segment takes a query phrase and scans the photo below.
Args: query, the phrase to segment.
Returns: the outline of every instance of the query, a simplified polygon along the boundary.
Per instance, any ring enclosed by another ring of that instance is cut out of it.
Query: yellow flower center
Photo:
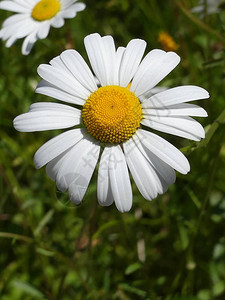
[[[32,16],[35,20],[40,21],[42,21],[47,20],[52,18],[59,12],[60,8],[60,1],[56,0],[41,0],[35,5],[32,11]]]
[[[130,91],[126,88],[118,86],[105,86],[100,88],[89,96],[82,110],[82,114],[83,122],[88,132],[97,139],[102,142],[115,143],[120,143],[130,138],[140,126],[140,122],[142,118],[142,108],[138,98]]]

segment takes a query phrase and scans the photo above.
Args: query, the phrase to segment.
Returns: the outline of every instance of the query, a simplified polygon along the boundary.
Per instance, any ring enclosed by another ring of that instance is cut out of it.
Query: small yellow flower
[[[179,47],[179,46],[174,40],[168,33],[163,31],[159,33],[158,39],[157,41],[161,44],[162,48],[166,51],[176,51]]]

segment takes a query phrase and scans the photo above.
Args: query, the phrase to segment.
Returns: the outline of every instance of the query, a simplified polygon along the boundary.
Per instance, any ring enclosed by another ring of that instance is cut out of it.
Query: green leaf
[[[39,235],[41,231],[45,226],[51,219],[54,213],[54,210],[52,209],[48,211],[39,223],[36,229],[35,228],[34,234],[35,236]]]
[[[201,203],[198,198],[195,194],[193,190],[189,189],[187,189],[189,195],[191,199],[198,209],[202,208],[201,207]]]
[[[220,281],[216,283],[213,287],[213,294],[214,296],[218,296],[222,294],[225,290],[225,285],[224,281]]]
[[[42,255],[50,257],[54,256],[56,254],[52,251],[51,251],[38,247],[40,248],[36,248],[36,252]]]
[[[197,295],[197,299],[200,300],[210,300],[211,294],[210,296],[210,291],[206,289],[199,291]]]
[[[147,292],[135,287],[129,285],[125,283],[123,283],[119,285],[122,290],[126,291],[139,296],[141,297],[145,297],[147,293]]]
[[[22,235],[12,233],[8,232],[0,232],[0,237],[7,238],[11,238],[16,240],[19,239],[17,240],[22,240],[28,242],[32,242],[33,240],[32,238]]]
[[[98,238],[101,233],[105,230],[109,228],[113,227],[119,224],[119,221],[117,220],[113,220],[111,221],[110,221],[102,225],[94,235],[93,234],[93,239],[94,239]]]
[[[125,274],[128,275],[129,275],[135,272],[142,267],[141,263],[137,262],[137,263],[132,264],[127,267],[125,271]]]
[[[214,247],[213,256],[216,260],[217,259],[225,254],[225,245],[218,244]]]
[[[180,237],[182,249],[185,250],[187,247],[189,243],[189,239],[188,235],[187,230],[183,225],[182,223],[179,223],[178,226]]]
[[[29,283],[17,280],[15,280],[12,282],[12,286],[16,289],[20,290],[29,295],[35,297],[39,299],[46,299],[44,295],[43,295],[41,291],[40,291],[36,288],[30,284]]]

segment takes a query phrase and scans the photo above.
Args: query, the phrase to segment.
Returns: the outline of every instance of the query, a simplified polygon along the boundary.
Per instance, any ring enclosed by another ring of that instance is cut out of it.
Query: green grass
[[[0,188],[1,192],[0,209],[0,296],[1,300],[24,300],[35,299],[64,300],[104,299],[193,300],[222,300],[225,296],[225,237],[224,233],[225,213],[225,146],[224,141],[225,123],[225,56],[224,47],[225,11],[198,20],[197,15],[190,15],[189,10],[197,1],[117,0],[96,1],[86,0],[87,8],[74,19],[66,21],[66,26],[60,29],[52,29],[47,39],[37,42],[29,56],[25,57],[21,55],[21,40],[8,50],[0,40]],[[77,207],[68,202],[68,194],[63,194],[57,191],[54,183],[47,176],[44,169],[35,170],[32,159],[35,152],[43,143],[58,133],[57,131],[34,133],[17,133],[11,124],[14,117],[26,111],[32,102],[54,100],[34,93],[34,88],[40,80],[36,71],[39,64],[45,63],[62,52],[66,47],[74,47],[87,59],[82,39],[89,33],[96,32],[113,35],[117,46],[125,46],[130,39],[139,37],[148,41],[147,51],[160,47],[157,41],[158,33],[162,30],[167,30],[179,45],[178,53],[181,57],[181,64],[160,84],[168,87],[189,84],[201,86],[209,91],[211,98],[197,102],[208,111],[208,118],[198,118],[206,131],[206,139],[198,143],[166,135],[167,140],[174,144],[184,152],[190,162],[191,171],[186,177],[178,173],[176,183],[170,187],[167,193],[150,202],[144,200],[133,183],[134,203],[130,212],[123,214],[117,211],[114,205],[107,208],[99,207],[96,198],[96,173],[95,173],[83,202]],[[0,11],[1,23],[11,13]]]

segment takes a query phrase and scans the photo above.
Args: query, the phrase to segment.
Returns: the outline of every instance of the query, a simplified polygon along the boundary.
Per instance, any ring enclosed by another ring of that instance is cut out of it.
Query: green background
[[[37,42],[28,57],[22,56],[20,40],[8,50],[0,40],[0,187],[1,191],[0,208],[0,300],[40,299],[59,300],[99,299],[198,300],[222,300],[225,296],[225,237],[224,233],[225,213],[225,147],[224,143],[225,97],[225,58],[224,45],[225,13],[223,9],[219,14],[205,16],[199,19],[199,15],[190,14],[190,10],[198,1],[116,0],[96,1],[88,0],[86,9],[60,29],[52,28],[48,38]],[[208,90],[211,98],[197,102],[207,110],[209,117],[198,119],[206,131],[206,138],[198,143],[168,135],[159,134],[182,150],[190,162],[191,172],[185,176],[178,173],[176,183],[169,188],[168,192],[149,203],[144,199],[132,182],[134,198],[132,210],[128,213],[122,214],[113,206],[101,208],[97,203],[96,194],[96,171],[81,205],[76,207],[69,202],[67,193],[63,194],[56,190],[55,183],[50,180],[45,173],[45,169],[35,170],[32,159],[35,152],[44,142],[60,132],[54,131],[35,133],[19,133],[12,127],[12,120],[18,115],[28,110],[30,104],[39,101],[56,101],[33,92],[40,79],[35,69],[42,63],[47,63],[66,48],[74,48],[87,58],[82,40],[87,34],[98,32],[102,35],[111,34],[114,38],[117,46],[125,46],[131,38],[142,38],[148,42],[147,51],[161,47],[157,40],[158,35],[161,30],[167,31],[179,45],[178,53],[181,57],[181,62],[175,70],[164,79],[160,85],[171,87],[187,84],[198,85]],[[10,12],[0,11],[0,22],[12,14]]]

